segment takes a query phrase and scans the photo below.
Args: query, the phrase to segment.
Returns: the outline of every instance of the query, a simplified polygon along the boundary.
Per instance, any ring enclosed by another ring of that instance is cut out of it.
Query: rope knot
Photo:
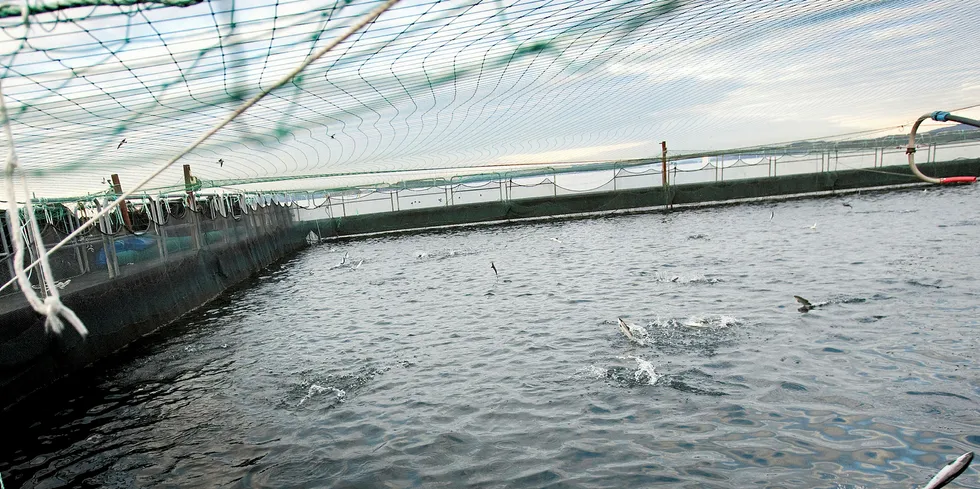
[[[53,296],[49,296],[44,299],[42,309],[40,313],[46,316],[45,326],[47,330],[59,334],[63,331],[63,324],[58,316],[63,311],[64,307],[59,298]]]
[[[63,331],[64,327],[61,317],[64,317],[76,330],[83,337],[87,335],[88,330],[73,311],[67,307],[61,302],[59,297],[53,296],[49,296],[44,299],[41,309],[38,312],[46,316],[45,327],[47,331],[59,334]]]

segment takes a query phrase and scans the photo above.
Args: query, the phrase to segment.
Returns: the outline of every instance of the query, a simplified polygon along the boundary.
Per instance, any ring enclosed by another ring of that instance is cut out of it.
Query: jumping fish
[[[801,312],[805,313],[814,308],[814,306],[806,299],[796,295],[794,295],[794,299],[802,305],[798,310]]]
[[[802,305],[798,310],[803,313],[805,313],[811,310],[822,306],[827,304],[829,302],[824,302],[813,304],[806,299],[800,296],[794,295],[794,299]]]
[[[938,489],[943,487],[960,475],[968,468],[974,456],[973,452],[967,452],[948,464],[935,475],[922,489]]]
[[[627,339],[641,346],[645,346],[645,338],[649,335],[643,327],[633,324],[628,323],[621,318],[618,318],[618,324],[621,332]]]

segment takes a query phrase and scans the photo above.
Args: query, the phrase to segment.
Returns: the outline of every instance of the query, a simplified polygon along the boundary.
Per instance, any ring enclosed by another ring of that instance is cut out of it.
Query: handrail
[[[978,178],[974,176],[963,176],[939,178],[930,177],[922,173],[917,167],[914,161],[914,155],[916,151],[915,144],[915,135],[921,123],[927,119],[943,122],[956,122],[969,125],[980,128],[980,121],[954,115],[944,111],[936,111],[919,117],[913,125],[909,137],[909,142],[906,150],[911,170],[918,178],[928,183],[942,184],[974,183]]]

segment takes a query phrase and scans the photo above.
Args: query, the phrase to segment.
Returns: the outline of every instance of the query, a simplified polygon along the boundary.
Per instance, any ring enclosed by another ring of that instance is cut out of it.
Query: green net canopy
[[[980,97],[975,27],[980,19],[980,4],[950,0],[756,1],[610,0],[404,1],[399,3],[255,105],[151,183],[149,192],[178,188],[184,182],[180,164],[191,164],[195,178],[214,188],[285,190],[373,184],[546,166],[638,159],[659,155],[661,140],[669,141],[672,152],[699,152],[815,138],[829,134],[896,135],[921,112],[974,105]],[[31,0],[0,5],[2,84],[18,156],[37,197],[71,198],[107,191],[110,174],[118,173],[125,187],[149,174],[246,101],[267,88],[377,5],[374,1]]]

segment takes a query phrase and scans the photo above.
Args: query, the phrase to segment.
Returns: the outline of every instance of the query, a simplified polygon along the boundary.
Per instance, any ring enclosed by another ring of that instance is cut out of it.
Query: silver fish
[[[629,340],[641,346],[645,346],[645,339],[648,335],[648,332],[643,327],[633,324],[628,323],[621,318],[618,318],[619,327],[623,335]]]
[[[973,452],[967,452],[948,464],[933,477],[923,489],[938,489],[945,486],[954,479],[963,473],[969,466],[974,456]]]

